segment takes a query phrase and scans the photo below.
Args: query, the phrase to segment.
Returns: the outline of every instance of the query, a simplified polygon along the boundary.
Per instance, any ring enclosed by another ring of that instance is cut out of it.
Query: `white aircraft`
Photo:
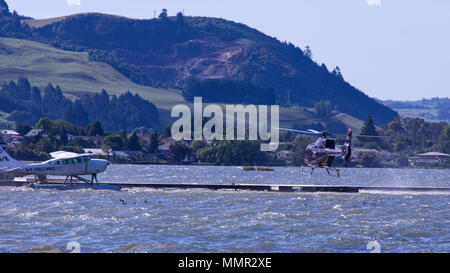
[[[50,153],[50,155],[54,158],[47,161],[39,163],[28,163],[16,160],[10,156],[2,146],[0,146],[0,174],[12,177],[21,176],[34,175],[36,181],[40,178],[44,178],[48,175],[57,176],[66,176],[65,184],[70,179],[71,186],[73,177],[92,185],[95,180],[98,185],[97,174],[105,171],[110,162],[102,159],[93,159],[91,154],[83,154],[61,151]],[[81,177],[81,175],[91,175],[91,180]]]

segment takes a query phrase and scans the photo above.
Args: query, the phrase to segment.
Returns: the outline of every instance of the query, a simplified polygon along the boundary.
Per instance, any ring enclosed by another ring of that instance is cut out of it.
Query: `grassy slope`
[[[37,42],[7,38],[0,38],[0,83],[5,81],[16,80],[20,76],[25,76],[30,80],[31,84],[40,87],[45,86],[49,82],[55,85],[60,85],[64,92],[99,92],[104,88],[111,94],[119,94],[129,90],[134,93],[138,93],[144,98],[154,103],[158,108],[165,109],[171,109],[172,105],[177,104],[184,101],[179,90],[175,90],[161,89],[138,85],[134,83],[107,64],[89,61],[87,53],[63,51]]]
[[[161,89],[138,85],[132,82],[109,65],[102,63],[88,61],[87,53],[64,51],[39,43],[31,41],[6,38],[0,38],[0,83],[15,80],[21,76],[27,77],[33,85],[43,87],[49,82],[60,86],[69,98],[78,92],[99,92],[104,88],[111,94],[119,94],[129,90],[134,93],[138,93],[144,98],[154,103],[159,109],[162,122],[167,123],[174,119],[170,119],[170,111],[173,106],[180,103],[185,103],[180,90],[166,89]],[[298,107],[280,107],[280,127],[292,127],[293,124],[304,121],[316,122],[321,121],[308,112]],[[358,130],[363,122],[345,114],[338,114],[335,118]]]

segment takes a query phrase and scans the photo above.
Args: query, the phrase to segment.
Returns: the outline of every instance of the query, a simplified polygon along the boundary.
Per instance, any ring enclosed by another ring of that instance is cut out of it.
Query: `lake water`
[[[368,243],[379,245],[381,252],[450,252],[450,194],[380,193],[340,194],[336,193],[291,193],[236,191],[188,190],[125,189],[118,191],[88,190],[65,191],[49,190],[35,190],[25,187],[0,187],[0,252],[29,252],[66,251],[68,242],[78,242],[81,252],[369,252]],[[450,170],[376,169],[342,169],[341,178],[329,177],[324,170],[315,170],[313,176],[294,167],[281,167],[272,172],[243,171],[240,167],[192,166],[165,166],[111,165],[106,172],[99,175],[100,182],[147,183],[198,183],[219,184],[242,183],[271,184],[296,184],[445,187],[450,187]]]

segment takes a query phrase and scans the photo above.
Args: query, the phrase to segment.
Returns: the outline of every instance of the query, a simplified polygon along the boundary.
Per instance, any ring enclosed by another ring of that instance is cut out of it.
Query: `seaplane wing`
[[[62,151],[58,151],[50,153],[50,156],[52,156],[52,158],[59,159],[68,159],[83,156],[92,156],[92,154],[80,154],[72,152]]]

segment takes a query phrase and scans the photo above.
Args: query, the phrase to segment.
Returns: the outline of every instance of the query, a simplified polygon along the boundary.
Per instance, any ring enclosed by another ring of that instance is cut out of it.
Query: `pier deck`
[[[36,184],[34,188],[40,188],[59,189],[64,190],[85,188],[104,189],[142,188],[165,189],[198,189],[221,190],[241,190],[256,191],[279,192],[304,192],[308,193],[321,192],[346,193],[373,192],[405,192],[428,193],[450,193],[450,187],[411,187],[377,186],[326,185],[291,185],[279,184],[281,185],[271,184],[186,184],[182,183],[178,184],[156,183],[100,183],[93,186],[84,183],[76,182],[71,186],[68,184],[64,185],[62,180],[49,180],[48,183]],[[0,186],[29,186],[31,181],[26,180],[20,181],[12,180],[6,181],[0,181]]]

